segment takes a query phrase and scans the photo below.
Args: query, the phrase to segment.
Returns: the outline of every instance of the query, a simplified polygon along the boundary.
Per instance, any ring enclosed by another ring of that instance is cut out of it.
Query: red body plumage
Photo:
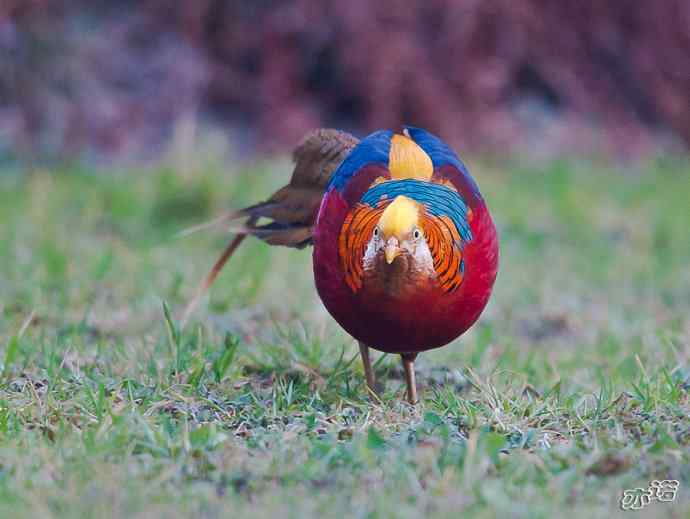
[[[409,403],[418,402],[414,366],[416,353],[448,344],[475,323],[489,300],[498,269],[498,239],[491,216],[475,182],[460,159],[444,142],[424,130],[408,127],[400,135],[387,130],[378,131],[359,141],[355,136],[333,129],[318,129],[308,134],[294,151],[295,168],[289,183],[263,202],[227,214],[213,223],[247,218],[240,231],[213,266],[185,311],[184,322],[239,244],[250,234],[269,244],[302,247],[314,243],[313,266],[316,287],[325,306],[338,323],[358,341],[369,392],[378,392],[369,348],[401,354]]]
[[[403,296],[369,291],[365,288],[354,292],[346,281],[346,275],[339,257],[339,238],[347,214],[377,178],[390,179],[390,172],[382,164],[367,164],[356,170],[343,185],[329,189],[323,199],[318,216],[314,234],[313,268],[317,290],[325,306],[338,323],[355,338],[376,349],[392,353],[418,352],[443,346],[461,335],[477,320],[489,300],[498,267],[498,244],[496,231],[488,209],[474,182],[467,171],[452,164],[435,165],[431,182],[450,184],[458,192],[469,209],[467,218],[472,237],[462,248],[464,263],[463,281],[456,290],[448,292],[433,284],[420,285]]]

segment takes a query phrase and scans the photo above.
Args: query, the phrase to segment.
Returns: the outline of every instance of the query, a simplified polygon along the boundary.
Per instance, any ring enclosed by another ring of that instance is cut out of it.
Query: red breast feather
[[[440,274],[436,283],[419,283],[410,278],[410,290],[382,290],[374,283],[364,278],[361,265],[367,234],[375,222],[378,208],[361,209],[361,199],[377,180],[389,181],[390,173],[386,168],[386,155],[391,154],[390,143],[391,131],[373,134],[374,145],[368,146],[368,138],[363,140],[337,170],[321,204],[314,235],[314,273],[317,290],[327,309],[340,325],[355,338],[378,350],[394,353],[422,351],[442,346],[458,337],[476,321],[488,302],[497,272],[498,262],[498,247],[496,231],[487,207],[474,181],[460,161],[440,140],[422,130],[412,129],[408,133],[431,159],[434,170],[429,182],[448,185],[459,195],[466,207],[466,221],[472,238],[467,241],[457,240],[458,230],[447,217],[426,215],[424,232],[434,255],[434,267]],[[381,145],[388,137],[389,149]],[[441,248],[449,252],[440,255]],[[353,233],[353,225],[360,231]],[[457,245],[457,254],[451,248]]]

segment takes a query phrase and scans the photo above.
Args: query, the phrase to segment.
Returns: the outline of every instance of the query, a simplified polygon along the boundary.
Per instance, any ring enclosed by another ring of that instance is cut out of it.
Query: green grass
[[[474,330],[445,348],[421,355],[417,361],[421,401],[415,409],[404,403],[399,359],[376,354],[378,377],[386,383],[381,403],[367,399],[356,345],[331,321],[314,292],[309,252],[269,248],[249,241],[226,269],[193,320],[182,332],[175,319],[228,237],[219,232],[175,239],[175,233],[227,208],[258,200],[287,177],[289,164],[282,162],[228,170],[211,161],[179,171],[171,167],[96,172],[81,168],[25,174],[0,171],[0,517],[309,517],[606,517],[622,513],[617,505],[624,489],[647,486],[651,479],[679,479],[680,489],[675,503],[651,503],[644,511],[651,516],[686,517],[690,514],[690,233],[690,164],[662,160],[623,170],[606,164],[559,161],[544,165],[478,163],[472,167],[497,222],[501,238],[501,267],[492,301]]]

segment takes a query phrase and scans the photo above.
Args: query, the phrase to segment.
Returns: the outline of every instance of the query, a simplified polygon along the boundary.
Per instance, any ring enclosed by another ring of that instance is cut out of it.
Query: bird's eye
[[[421,233],[419,229],[415,229],[413,233],[413,238],[416,240],[420,238],[421,237]]]
[[[378,227],[375,227],[373,232],[373,236],[378,239],[380,232]]]

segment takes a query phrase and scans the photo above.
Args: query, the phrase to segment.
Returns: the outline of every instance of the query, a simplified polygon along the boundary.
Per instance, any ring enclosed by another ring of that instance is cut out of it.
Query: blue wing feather
[[[465,165],[451,148],[436,136],[423,129],[409,126],[405,127],[411,137],[431,158],[434,169],[450,164],[459,170],[462,175],[468,180],[470,185],[475,193],[479,194],[479,188]]]
[[[467,217],[468,207],[461,197],[457,192],[446,186],[414,179],[404,179],[383,182],[375,185],[365,192],[360,201],[375,207],[384,196],[391,200],[400,195],[406,196],[426,206],[428,212],[436,217],[447,216],[452,220],[465,243],[471,241],[472,235]]]
[[[327,187],[327,190],[334,188],[342,190],[353,175],[363,167],[372,164],[380,164],[387,167],[389,159],[391,140],[393,132],[389,130],[381,130],[371,134],[360,141],[360,142],[350,153],[335,171]]]
[[[376,185],[365,192],[360,201],[375,207],[383,195],[391,199],[402,194],[425,205],[430,214],[437,216],[447,216],[453,221],[463,241],[467,242],[473,239],[467,217],[468,207],[459,193],[444,185],[413,179],[390,180]],[[373,164],[388,167],[391,144],[391,139],[394,134],[391,130],[379,130],[362,139],[335,171],[326,190],[334,188],[341,191],[353,176],[364,167]],[[454,152],[442,140],[423,129],[407,126],[406,129],[413,140],[430,156],[434,169],[447,165],[452,165],[467,179],[472,189],[478,194],[478,188],[466,167]]]

